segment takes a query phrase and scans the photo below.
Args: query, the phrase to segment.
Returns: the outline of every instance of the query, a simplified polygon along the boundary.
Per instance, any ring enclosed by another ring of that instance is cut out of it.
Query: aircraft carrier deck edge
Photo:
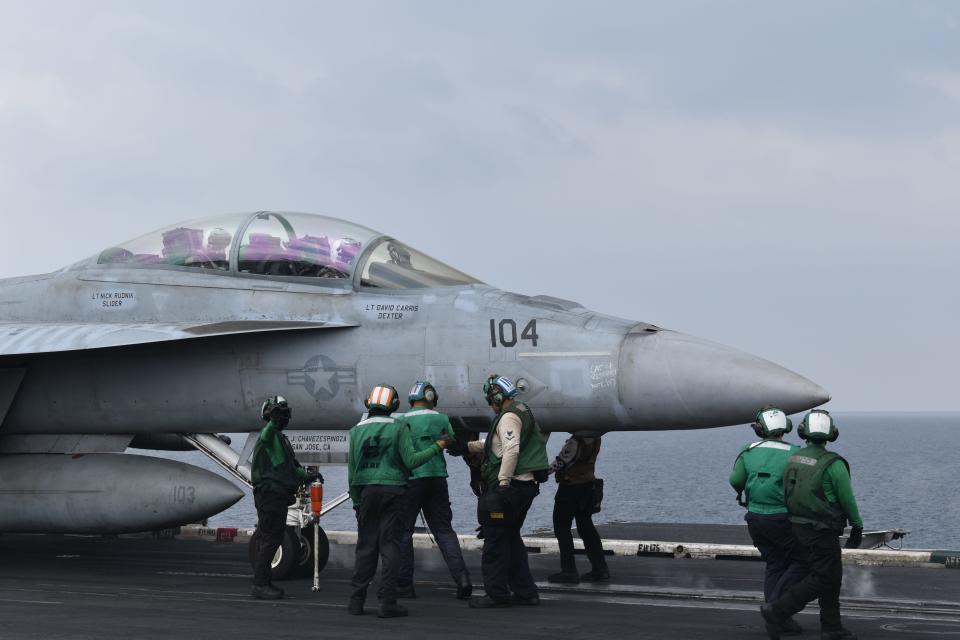
[[[605,536],[603,542],[607,555],[688,559],[759,560],[760,556],[756,548],[749,544],[735,544],[727,542],[704,542],[688,541],[689,536],[681,534],[679,542],[660,539],[611,539]],[[927,568],[960,568],[960,551],[880,548],[874,549],[843,550],[844,563],[852,565]],[[219,528],[191,525],[179,529],[172,537],[180,539],[246,543],[254,532],[253,528]],[[524,536],[528,552],[547,555],[559,553],[557,541],[551,536]],[[352,545],[356,542],[356,531],[325,531],[331,544]],[[480,551],[483,543],[475,535],[458,535],[462,549]],[[420,549],[436,548],[432,538],[426,533],[416,533],[414,537],[414,547]],[[665,532],[711,530],[711,525],[667,525]],[[575,536],[574,543],[579,553],[583,550],[582,542]],[[633,525],[629,528],[635,533],[650,525]],[[601,532],[608,527],[600,525]],[[730,529],[741,529],[736,526],[729,526]],[[870,532],[864,532],[869,538]]]

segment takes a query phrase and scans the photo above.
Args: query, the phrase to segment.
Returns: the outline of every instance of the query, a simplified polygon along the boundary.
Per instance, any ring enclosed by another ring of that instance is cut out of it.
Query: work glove
[[[454,439],[447,445],[446,449],[448,454],[455,457],[460,457],[464,456],[467,452],[467,446],[463,443],[456,439]]]
[[[863,538],[863,531],[862,527],[852,527],[851,531],[845,546],[846,549],[857,549],[859,548]]]
[[[485,490],[485,484],[482,480],[478,478],[479,479],[472,479],[470,483],[470,487],[475,496],[480,497],[482,496]]]

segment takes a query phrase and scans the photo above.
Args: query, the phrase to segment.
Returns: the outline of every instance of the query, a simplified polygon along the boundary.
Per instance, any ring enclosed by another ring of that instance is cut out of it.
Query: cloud
[[[933,89],[942,95],[954,102],[960,103],[960,72],[943,70],[925,70],[923,71],[916,71],[912,74],[914,79],[921,84]]]
[[[0,259],[0,276],[49,270],[178,219],[262,208],[308,210],[345,217],[392,234],[497,286],[576,299],[600,311],[664,323],[770,356],[823,382],[848,406],[905,406],[912,397],[950,403],[948,354],[957,352],[958,338],[950,319],[960,314],[949,277],[960,270],[954,244],[960,230],[955,204],[960,200],[960,76],[951,63],[960,48],[950,25],[953,6],[853,3],[815,7],[749,3],[653,5],[609,1],[587,9],[553,3],[475,5],[362,3],[332,8],[311,3],[50,3],[0,7],[0,184],[8,242]],[[756,299],[773,296],[786,310],[774,320],[754,315]],[[801,307],[812,296],[829,301],[831,314],[811,318]],[[896,368],[883,367],[884,354],[896,358]]]

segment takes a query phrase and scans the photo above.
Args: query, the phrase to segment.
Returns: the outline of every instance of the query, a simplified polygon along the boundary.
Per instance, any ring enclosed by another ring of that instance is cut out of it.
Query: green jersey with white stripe
[[[427,408],[414,408],[404,414],[404,419],[409,425],[414,447],[418,452],[431,447],[444,433],[453,438],[453,429],[446,415]],[[449,477],[444,456],[439,455],[432,458],[422,465],[411,470],[411,479],[433,477]]]
[[[748,511],[759,514],[779,514],[788,512],[784,501],[783,478],[784,470],[790,457],[800,447],[777,439],[767,439],[745,446],[736,460],[729,482],[735,489],[744,491],[748,504]]]
[[[347,466],[349,492],[355,506],[359,504],[363,486],[370,485],[406,486],[411,473],[410,469],[416,468],[443,451],[436,443],[420,451],[414,448],[409,427],[405,421],[386,416],[372,416],[354,426],[351,431]]]

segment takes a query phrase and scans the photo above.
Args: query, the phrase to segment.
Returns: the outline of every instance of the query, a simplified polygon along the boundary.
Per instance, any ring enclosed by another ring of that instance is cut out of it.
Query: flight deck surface
[[[165,640],[173,638],[335,637],[368,639],[389,632],[417,638],[488,638],[508,633],[510,638],[722,638],[766,638],[757,611],[763,566],[753,561],[695,560],[610,556],[612,579],[610,586],[559,587],[545,584],[545,575],[558,569],[558,556],[531,554],[531,567],[542,587],[540,608],[520,607],[503,610],[472,610],[456,599],[446,571],[436,550],[418,550],[417,599],[408,601],[409,619],[382,620],[375,617],[375,598],[369,598],[366,616],[354,617],[346,612],[353,546],[332,544],[330,562],[321,575],[321,592],[312,593],[310,578],[283,582],[288,597],[275,603],[250,599],[251,574],[244,544],[183,540],[115,539],[91,537],[2,535],[0,545],[0,638],[139,638]],[[846,567],[843,598],[846,625],[864,638],[960,637],[960,571],[879,567]],[[797,616],[810,637],[817,637],[816,607]],[[475,581],[480,583],[479,553],[465,553]]]

